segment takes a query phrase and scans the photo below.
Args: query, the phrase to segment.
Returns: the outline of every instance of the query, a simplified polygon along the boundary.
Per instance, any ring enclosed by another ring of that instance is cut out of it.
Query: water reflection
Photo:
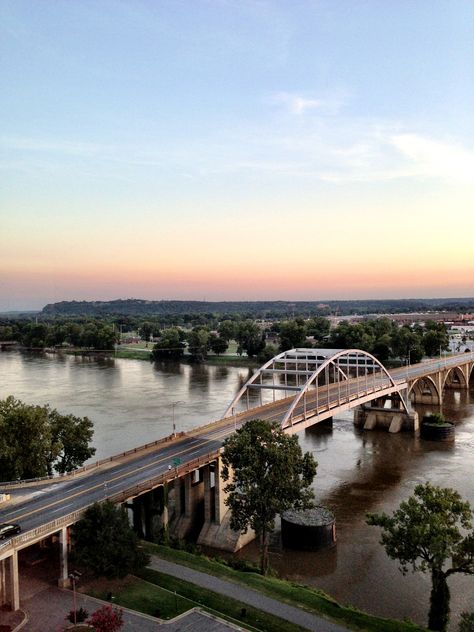
[[[368,511],[391,511],[412,493],[415,484],[429,480],[434,484],[456,488],[474,507],[474,392],[470,391],[446,391],[443,409],[446,418],[456,423],[456,441],[452,444],[440,444],[423,441],[409,433],[391,435],[384,431],[364,432],[354,428],[350,411],[334,420],[333,425],[314,425],[298,435],[302,449],[312,451],[319,464],[314,486],[317,501],[330,507],[336,516],[338,543],[336,548],[327,551],[298,553],[283,551],[275,544],[271,562],[283,575],[323,589],[339,600],[384,616],[409,617],[424,625],[429,601],[429,578],[421,574],[402,576],[379,544],[380,530],[366,525],[365,516]],[[177,430],[185,430],[221,417],[234,395],[253,373],[252,368],[187,365],[171,362],[150,363],[143,361],[86,358],[54,355],[23,355],[14,351],[0,354],[0,398],[11,394],[29,403],[50,404],[61,411],[89,417],[95,424],[96,458],[101,458],[172,433],[172,401],[180,401],[174,408]],[[461,610],[474,610],[472,578],[454,575],[450,580],[453,631]],[[252,559],[258,557],[258,546],[252,544],[240,553]],[[416,408],[421,416],[434,408],[421,406]],[[258,401],[258,392],[252,398]]]

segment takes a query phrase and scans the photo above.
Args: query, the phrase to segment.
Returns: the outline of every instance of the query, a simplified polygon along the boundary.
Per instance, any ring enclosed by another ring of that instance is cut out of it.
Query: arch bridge
[[[417,414],[411,409],[411,402],[441,405],[444,388],[468,388],[474,366],[474,353],[458,354],[396,369],[389,370],[374,356],[360,349],[317,349],[295,348],[279,354],[260,367],[241,388],[225,412],[225,417],[247,417],[251,411],[255,416],[261,413],[267,418],[278,420],[285,431],[291,433],[329,418],[345,410],[357,408],[356,422],[368,429],[378,425],[387,426],[391,432],[397,432],[403,428],[418,429]]]

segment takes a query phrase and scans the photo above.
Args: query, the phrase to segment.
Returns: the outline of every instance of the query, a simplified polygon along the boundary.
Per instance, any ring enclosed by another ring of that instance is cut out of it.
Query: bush
[[[109,605],[105,605],[94,612],[88,622],[89,624],[93,626],[96,632],[117,632],[122,628],[124,623],[123,618],[123,609],[114,608]]]
[[[461,618],[459,626],[459,632],[474,632],[474,612],[468,613],[464,611],[461,615]]]

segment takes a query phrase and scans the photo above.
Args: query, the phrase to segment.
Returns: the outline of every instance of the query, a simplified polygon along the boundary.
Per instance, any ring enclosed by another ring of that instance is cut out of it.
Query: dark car
[[[21,527],[17,524],[0,524],[0,540],[3,540],[7,538],[20,533],[21,531]]]

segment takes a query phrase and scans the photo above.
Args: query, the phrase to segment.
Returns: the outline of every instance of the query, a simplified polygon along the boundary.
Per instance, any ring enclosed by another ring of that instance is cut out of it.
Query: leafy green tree
[[[269,567],[268,552],[269,536],[274,528],[276,515],[292,508],[303,509],[311,506],[314,496],[310,486],[316,473],[317,464],[309,451],[303,455],[297,437],[285,434],[278,424],[256,419],[248,422],[224,441],[222,479],[228,483],[223,490],[228,494],[225,502],[231,511],[230,525],[232,529],[245,533],[251,526],[260,541],[260,566],[262,574],[266,574]]]
[[[150,336],[152,333],[153,329],[153,325],[149,322],[143,322],[140,327],[140,335],[141,339],[147,342],[150,340]]]
[[[82,520],[75,524],[72,529],[72,538],[74,549],[74,556],[78,564],[91,571],[96,577],[121,578],[131,572],[139,570],[149,562],[149,557],[138,545],[138,538],[129,524],[126,510],[110,501],[106,501],[101,504],[96,503],[87,509]]]
[[[93,424],[87,417],[81,418],[70,415],[62,415],[48,406],[27,405],[11,396],[0,402],[0,480],[5,481],[40,477],[52,474],[53,469],[61,473],[72,471],[95,453],[95,449],[89,446],[93,433]]]
[[[237,327],[235,322],[231,320],[224,320],[220,322],[217,330],[220,337],[228,341],[236,338]]]
[[[208,348],[209,350],[210,333],[207,327],[201,326],[197,326],[192,329],[187,336],[188,342],[188,348],[193,360],[197,362],[202,362],[207,356]]]
[[[216,355],[220,355],[226,352],[228,348],[229,343],[227,339],[217,335],[213,333],[211,333],[209,341],[210,348]]]
[[[175,327],[171,327],[171,328],[164,330],[160,339],[154,346],[152,352],[152,359],[156,361],[163,359],[179,359],[183,354],[185,346],[184,342],[182,341],[181,330]]]
[[[263,350],[259,352],[258,357],[257,355],[258,362],[262,365],[272,358],[277,355],[278,351],[275,345],[271,344],[266,344]]]
[[[410,571],[430,572],[432,584],[428,627],[432,630],[445,632],[448,623],[450,594],[447,580],[453,573],[474,574],[474,531],[472,523],[472,511],[468,502],[464,502],[458,492],[452,489],[432,486],[429,482],[415,487],[414,495],[402,503],[392,516],[381,514],[369,514],[367,520],[368,524],[383,527],[381,542],[390,558],[399,560],[401,573],[405,574]]]
[[[57,410],[48,410],[51,428],[52,440],[52,445],[55,447],[54,458],[49,460],[48,469],[50,475],[53,472],[51,466],[54,461],[54,469],[61,474],[72,471],[80,466],[95,454],[96,449],[90,446],[94,432],[93,427],[93,422],[87,417],[80,418],[73,415],[60,415]]]
[[[422,342],[425,354],[429,356],[435,356],[439,355],[440,351],[445,351],[449,349],[449,337],[445,323],[437,323],[433,321],[427,321],[425,324],[425,331],[423,335]]]
[[[46,407],[27,405],[11,396],[0,402],[0,432],[2,447],[0,454],[0,480],[7,481],[21,479],[28,479],[47,475],[49,459],[56,457],[59,447],[53,444],[50,424],[48,418],[48,411]]]
[[[329,335],[331,323],[327,318],[318,316],[311,319],[307,324],[307,334],[314,337],[316,342],[320,345],[324,342],[325,337]]]
[[[247,318],[247,320],[240,322],[237,327],[236,338],[238,345],[237,353],[238,352],[240,356],[245,351],[249,357],[256,356],[265,346],[264,336],[259,326],[253,321]]]
[[[283,351],[298,347],[304,347],[306,344],[306,325],[302,319],[284,321],[280,326],[280,350]]]
[[[410,360],[411,363],[420,362],[423,356],[422,337],[421,333],[415,330],[413,330],[408,326],[403,326],[396,329],[392,337],[392,348],[395,356],[405,360],[406,361]]]

